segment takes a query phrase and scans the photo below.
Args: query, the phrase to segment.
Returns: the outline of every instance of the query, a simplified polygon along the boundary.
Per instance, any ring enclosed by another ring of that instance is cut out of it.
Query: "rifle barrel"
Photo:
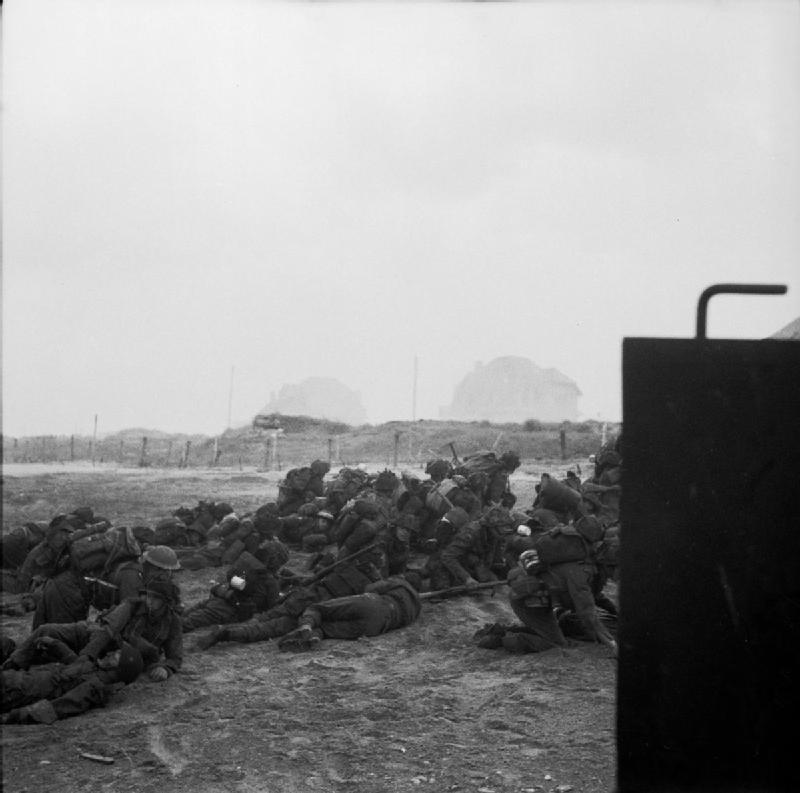
[[[421,593],[419,596],[421,600],[427,600],[438,597],[444,597],[444,596],[478,591],[502,586],[507,584],[508,580],[500,580],[496,581],[479,583],[477,586],[469,587],[465,585],[461,585],[431,592]]]

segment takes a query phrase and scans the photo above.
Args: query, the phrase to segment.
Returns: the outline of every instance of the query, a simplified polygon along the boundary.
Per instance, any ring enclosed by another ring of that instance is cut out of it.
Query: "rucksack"
[[[465,458],[459,466],[455,469],[455,473],[466,477],[474,473],[485,473],[489,478],[500,469],[502,465],[493,451],[485,451],[476,453]]]
[[[308,488],[314,473],[308,465],[304,467],[295,468],[288,471],[284,481],[283,486],[290,491],[303,494]]]
[[[426,507],[441,517],[449,510],[453,508],[447,497],[457,486],[456,482],[451,479],[444,479],[427,493],[425,500]]]
[[[226,576],[229,580],[234,576],[240,576],[247,579],[248,575],[255,576],[265,573],[268,570],[264,563],[247,551],[242,551],[228,570]]]
[[[575,509],[581,500],[581,494],[572,488],[551,476],[543,474],[539,493],[537,506],[560,513],[569,512]]]
[[[181,519],[171,516],[162,519],[157,522],[154,528],[154,533],[153,544],[160,545],[175,546],[188,545],[187,530],[187,526]]]
[[[73,567],[80,572],[88,574],[102,570],[105,565],[111,548],[104,540],[104,535],[90,535],[76,540],[70,544],[70,556]]]
[[[589,548],[587,543],[578,531],[572,526],[562,525],[544,532],[535,538],[533,547],[538,552],[541,563],[549,565],[570,562],[585,561],[589,556]]]
[[[574,521],[573,526],[589,544],[593,544],[598,542],[603,539],[604,533],[604,525],[595,515],[585,515]]]
[[[274,573],[286,564],[289,560],[289,553],[285,545],[278,540],[264,540],[258,547],[254,555],[258,562],[262,564],[266,569]]]
[[[341,493],[345,501],[356,497],[361,490],[367,485],[370,476],[364,471],[358,469],[343,467],[338,473],[334,479],[329,482],[328,487],[328,493],[332,492]]]
[[[104,533],[80,538],[72,542],[70,546],[70,557],[73,567],[80,572],[87,574],[104,570],[110,564],[138,558],[141,553],[141,549],[132,531],[124,527],[110,528]]]

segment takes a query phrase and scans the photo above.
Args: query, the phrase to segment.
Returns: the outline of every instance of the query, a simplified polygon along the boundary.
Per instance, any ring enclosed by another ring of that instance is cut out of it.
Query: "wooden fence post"
[[[188,467],[188,463],[191,445],[191,440],[187,440],[186,442],[182,465],[181,467],[185,468]]]
[[[140,453],[139,467],[145,467],[147,463],[146,461],[147,447],[148,439],[146,436],[142,438],[141,455]]]
[[[561,459],[564,460],[566,459],[566,423],[562,423],[560,429],[559,433],[560,439]]]
[[[398,468],[399,446],[401,434],[400,431],[395,431],[394,436],[393,468]]]
[[[74,460],[74,435],[70,435],[70,461],[73,462]]]
[[[94,426],[91,447],[91,457],[92,465],[94,468],[95,462],[95,454],[97,431],[98,416],[96,413],[94,416]]]

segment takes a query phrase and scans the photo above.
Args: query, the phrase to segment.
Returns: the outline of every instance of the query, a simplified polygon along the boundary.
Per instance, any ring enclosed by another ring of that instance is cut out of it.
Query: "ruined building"
[[[498,357],[487,364],[477,363],[474,369],[456,386],[452,402],[449,406],[440,409],[440,418],[465,421],[484,420],[496,423],[512,422],[519,423],[532,419],[549,422],[578,420],[578,397],[582,394],[576,383],[555,368],[543,369],[526,358],[514,356]]]
[[[301,415],[341,422],[355,426],[366,424],[366,413],[358,393],[350,389],[334,378],[311,377],[297,384],[284,384],[277,395],[272,392],[269,404],[260,412],[264,414]]]

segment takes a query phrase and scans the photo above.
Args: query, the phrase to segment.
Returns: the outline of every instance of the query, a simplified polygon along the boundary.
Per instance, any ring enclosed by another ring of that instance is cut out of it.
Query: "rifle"
[[[90,584],[94,584],[115,590],[119,590],[119,587],[101,579],[93,577],[88,576],[84,576],[84,581]]]
[[[376,542],[361,548],[355,552],[343,558],[339,559],[332,564],[316,573],[313,577],[301,583],[301,587],[309,586],[319,581],[335,569],[345,563],[354,559],[368,551],[377,547],[378,543]],[[290,590],[279,597],[277,603],[279,604],[285,601],[291,591]]]
[[[461,585],[431,592],[421,593],[419,596],[420,600],[429,600],[435,598],[442,598],[464,593],[468,593],[502,586],[507,584],[508,580],[498,580],[489,582],[479,583],[475,586],[470,587],[466,585]]]
[[[457,466],[461,465],[461,461],[459,459],[455,449],[454,442],[449,442],[448,444],[450,448],[455,465]]]

